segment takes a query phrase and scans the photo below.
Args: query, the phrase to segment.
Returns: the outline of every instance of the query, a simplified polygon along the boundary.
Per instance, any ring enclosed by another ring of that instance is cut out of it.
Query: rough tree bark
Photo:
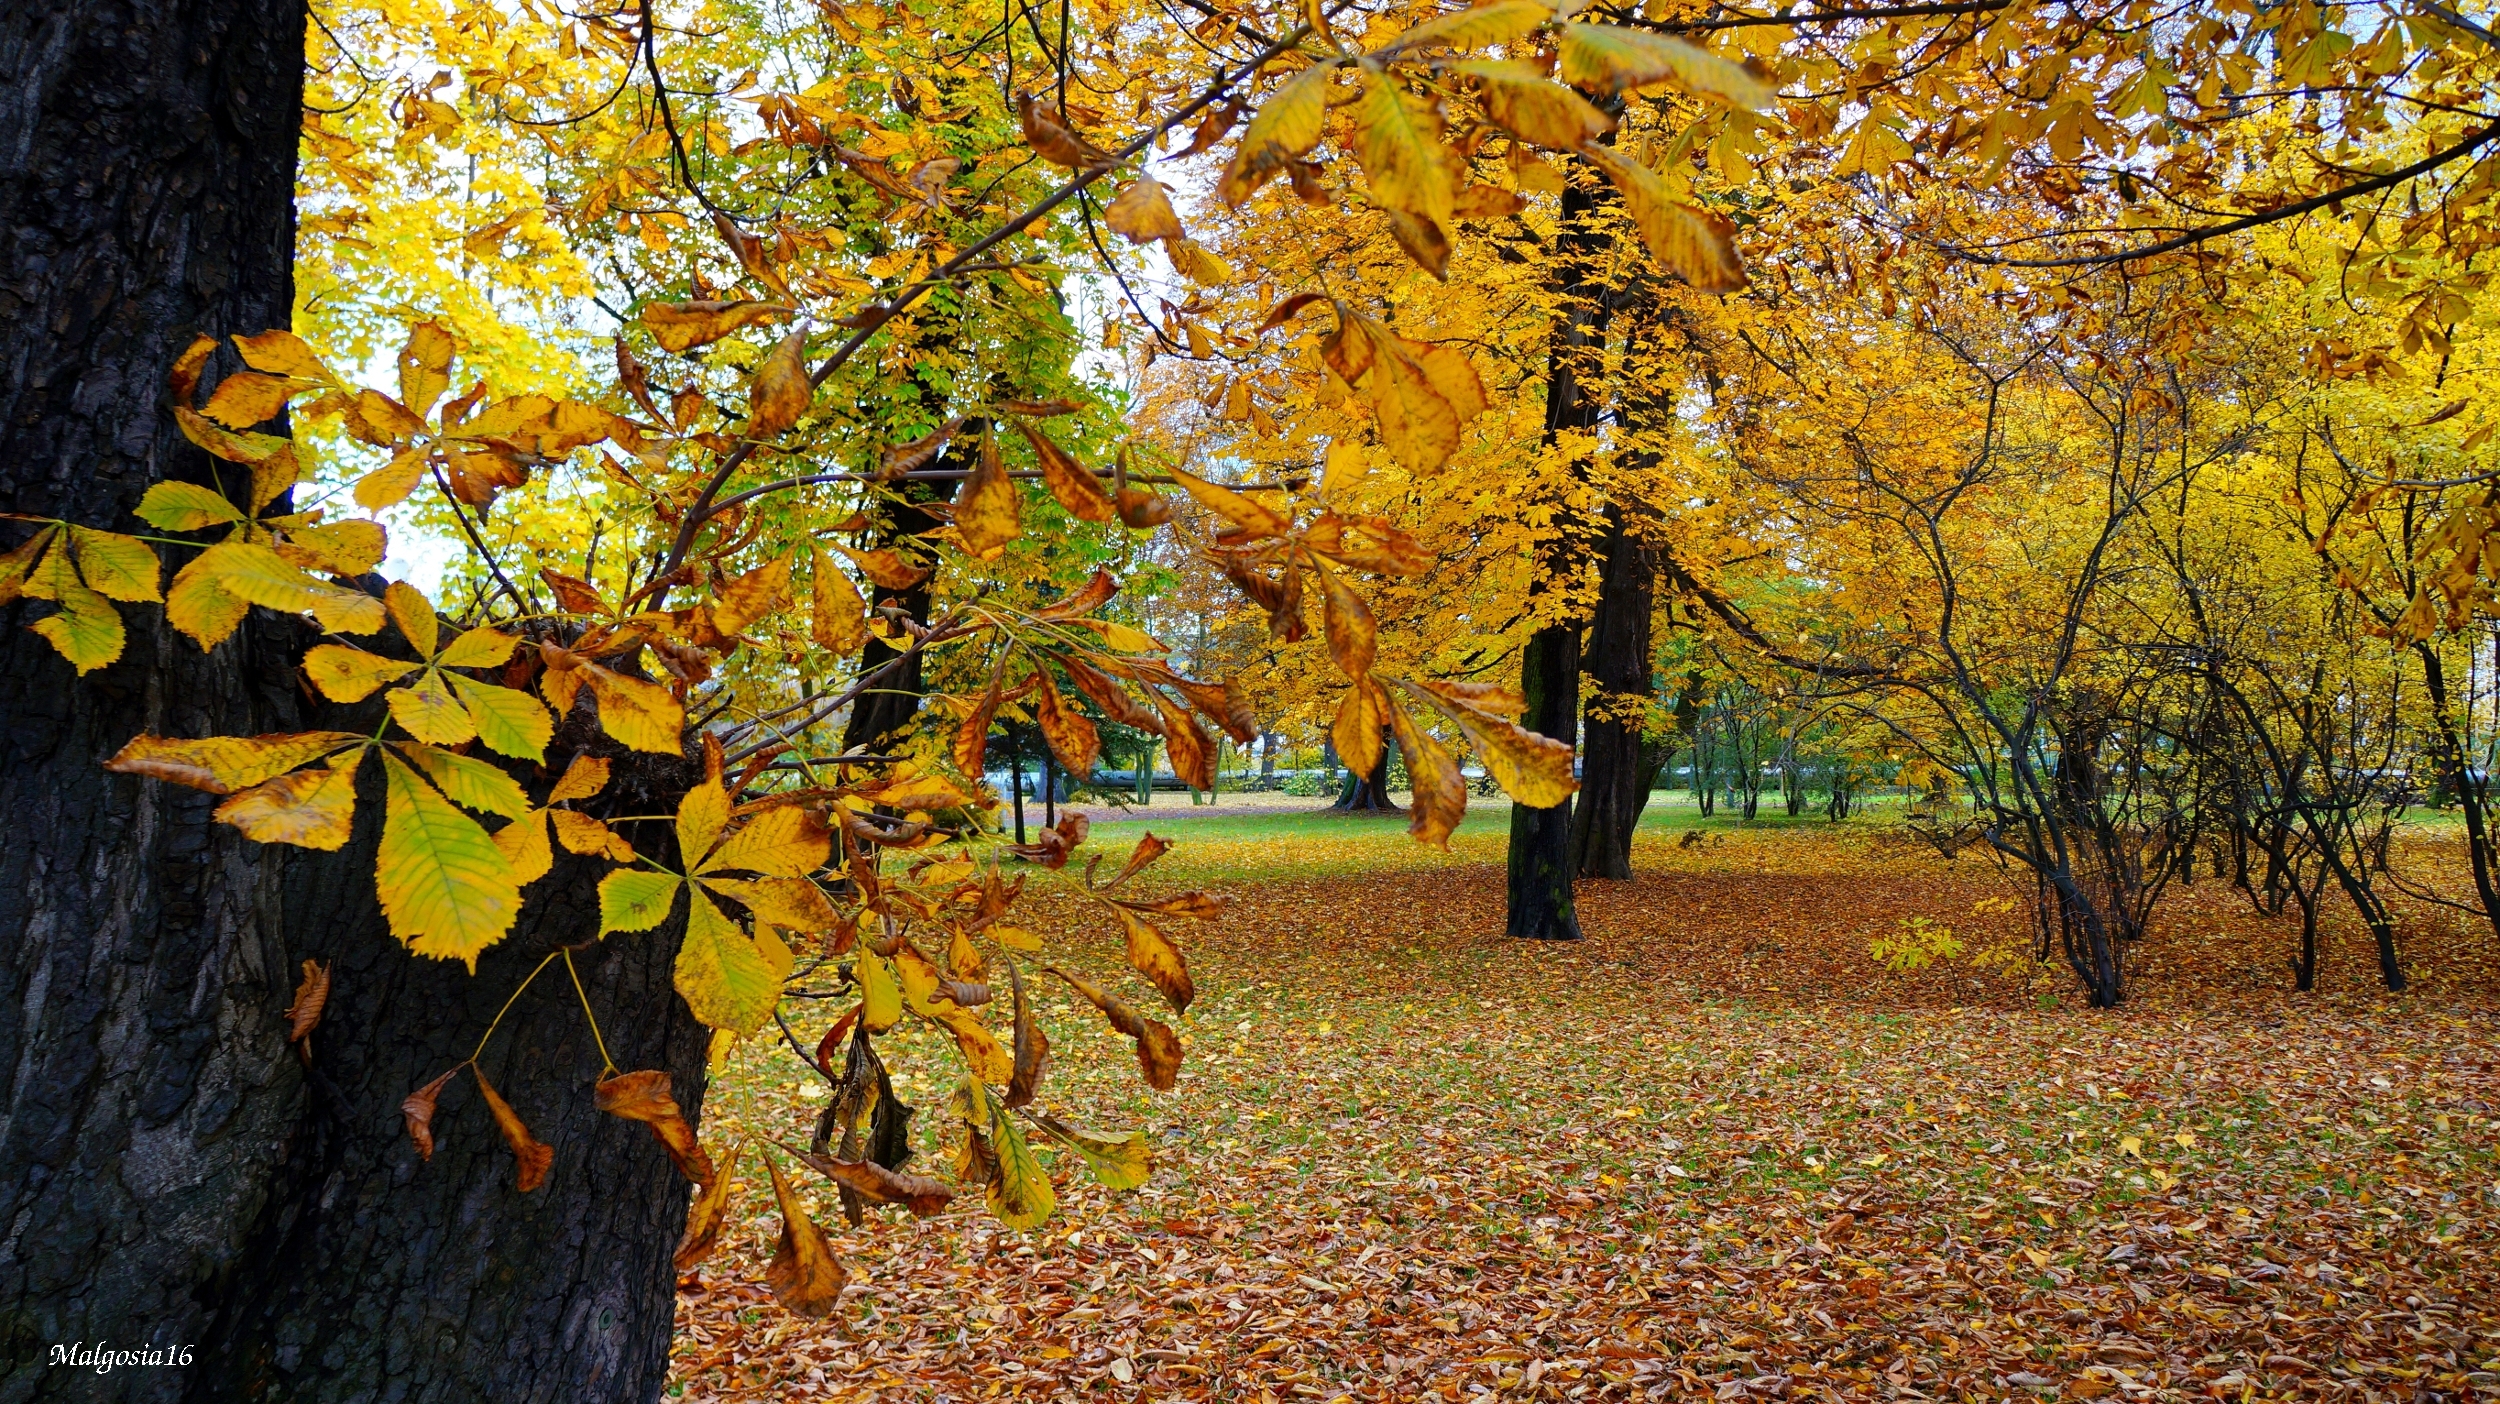
[[[0,1399],[170,1396],[180,1372],[94,1374],[45,1366],[47,1347],[81,1341],[198,1343],[211,1321],[215,1285],[234,1267],[304,1097],[281,1028],[293,974],[281,925],[280,864],[210,818],[213,798],[104,773],[100,763],[143,728],[179,734],[289,730],[300,720],[283,653],[287,632],[257,620],[212,657],[172,635],[153,606],[122,606],[130,637],[120,660],[83,680],[26,626],[42,606],[0,608],[0,796],[11,830],[0,856],[0,1053],[7,1081],[0,1131]],[[163,477],[209,480],[208,460],[181,439],[161,410],[167,366],[198,329],[285,325],[291,301],[292,193],[305,18],[301,0],[132,0],[104,5],[35,0],[0,8],[0,476],[0,509],[126,530],[143,490]],[[14,546],[26,529],[6,523],[0,541]]]
[[[1620,507],[1609,507],[1601,568],[1600,600],[1587,639],[1585,669],[1598,689],[1586,718],[1583,783],[1575,804],[1571,836],[1572,867],[1580,878],[1630,879],[1630,851],[1634,833],[1661,758],[1654,746],[1644,748],[1639,721],[1611,715],[1597,704],[1620,698],[1646,698],[1652,694],[1651,618],[1655,597],[1655,577],[1637,539],[1627,529]]]
[[[473,1088],[446,1092],[438,1159],[420,1166],[398,1123],[401,1096],[465,1056],[524,970],[552,943],[591,935],[591,870],[571,861],[537,885],[522,925],[479,971],[409,957],[381,928],[371,877],[380,801],[368,795],[355,841],[337,855],[257,846],[212,819],[215,797],[100,769],[132,734],[250,734],[338,723],[305,702],[294,671],[311,630],[264,614],[208,654],[167,629],[156,606],[123,606],[130,640],[120,660],[82,680],[25,625],[41,605],[0,609],[0,795],[13,829],[0,857],[0,1053],[8,1077],[0,1117],[0,1399],[654,1399],[663,1380],[674,1293],[668,1261],[688,1197],[647,1133],[591,1111],[588,1080],[600,1067],[569,986],[540,977],[484,1064],[558,1159],[546,1187],[523,1198]],[[37,0],[0,11],[0,508],[123,530],[150,483],[217,480],[164,414],[165,370],[193,335],[288,324],[305,7],[297,0],[124,0],[104,5]],[[670,1068],[694,1111],[703,1043],[668,985],[673,936],[590,949],[581,970],[620,1060]],[[334,989],[307,1068],[287,1046],[284,1014],[305,957],[335,962]],[[193,1346],[189,1369],[51,1369],[48,1346]]]
[[[690,1118],[700,1111],[707,1038],[670,983],[681,918],[655,931],[597,939],[596,883],[607,865],[569,855],[529,890],[519,925],[469,972],[457,964],[410,957],[388,934],[373,899],[369,864],[382,810],[378,770],[361,784],[357,838],[344,853],[291,860],[287,906],[295,936],[294,956],[321,959],[333,969],[333,995],[313,1042],[308,1104],[196,1369],[188,1400],[297,1399],[655,1400],[664,1380],[676,1285],[671,1259],[690,1193],[646,1128],[596,1112],[590,1095],[608,1056],[620,1070],[665,1068]],[[402,1097],[469,1058],[505,1000],[555,948],[573,944],[581,995],[560,958],[537,972],[485,1049],[479,1067],[555,1157],[545,1184],[525,1196],[515,1188],[515,1162],[467,1072],[441,1092],[431,1162],[418,1158],[397,1109]],[[684,762],[626,754],[596,808],[621,816],[671,807],[695,775]],[[638,846],[676,868],[666,824],[626,825]],[[601,748],[578,712],[550,754]],[[584,996],[600,1024],[595,1038],[582,1010]]]

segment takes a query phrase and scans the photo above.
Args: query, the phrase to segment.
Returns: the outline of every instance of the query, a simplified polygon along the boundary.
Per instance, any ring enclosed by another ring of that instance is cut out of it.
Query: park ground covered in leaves
[[[2429,913],[2410,913],[2407,993],[2385,995],[2358,932],[2338,932],[2317,994],[2291,992],[2285,931],[2210,878],[2174,892],[2138,963],[2126,1008],[2089,1012],[2055,972],[2003,961],[2024,940],[2019,888],[1979,861],[1943,862],[1868,830],[1644,831],[1632,882],[1581,885],[1581,943],[1505,941],[1498,822],[1468,826],[1448,856],[1412,849],[1391,823],[1267,818],[1190,823],[1157,878],[1207,885],[1232,899],[1191,950],[1201,996],[1179,1025],[1189,1057],[1175,1095],[1139,1090],[1127,1042],[1061,1011],[1044,1102],[1080,1124],[1152,1133],[1155,1179],[1133,1194],[1100,1189],[1072,1154],[1057,1162],[1062,1213],[1038,1234],[1008,1233],[970,1202],[923,1223],[893,1215],[834,1236],[852,1285],[825,1322],[783,1313],[761,1283],[779,1224],[764,1193],[682,1291],[672,1395],[688,1399],[974,1400],[997,1397],[1261,1401],[1688,1398],[2463,1398],[2500,1396],[2495,961],[2487,943]],[[803,1065],[756,1043],[740,1051],[705,1112],[705,1138],[758,1132],[805,1143]],[[914,1169],[944,1167],[942,1059],[898,1033],[889,1056],[924,1143]],[[1869,957],[1869,943],[1915,917],[1954,930],[1964,957],[1897,974]],[[1061,887],[1040,894],[1083,961],[1116,971],[1119,938]],[[813,1184],[818,1222],[841,1226],[830,1187]],[[1096,830],[1115,852],[1138,824]]]

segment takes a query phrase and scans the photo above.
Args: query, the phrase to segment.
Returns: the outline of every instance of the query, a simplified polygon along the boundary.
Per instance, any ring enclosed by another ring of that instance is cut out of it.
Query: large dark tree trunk
[[[361,786],[357,839],[342,854],[293,857],[286,888],[294,951],[331,965],[334,992],[313,1044],[309,1101],[194,1372],[189,1401],[248,1400],[654,1400],[664,1380],[674,1304],[673,1252],[691,1192],[645,1128],[595,1111],[591,1095],[604,1063],[581,1004],[585,994],[618,1069],[666,1068],[690,1118],[700,1110],[707,1036],[672,989],[671,969],[683,922],[597,941],[596,884],[606,864],[568,856],[528,891],[519,925],[468,973],[460,964],[411,957],[389,936],[373,899],[370,863],[381,811],[378,771]],[[581,995],[560,958],[537,972],[486,1046],[479,1067],[555,1157],[545,1184],[525,1196],[515,1188],[515,1160],[465,1071],[441,1092],[432,1160],[420,1160],[403,1127],[400,1099],[470,1057],[506,999],[556,947],[571,944]],[[671,808],[694,776],[681,761],[625,755],[596,807],[621,816]],[[662,823],[625,828],[655,858],[679,867]],[[556,741],[556,756],[592,740],[577,716]]]
[[[256,619],[211,657],[171,633],[155,605],[121,606],[130,637],[119,661],[83,679],[26,625],[48,607],[22,602],[0,610],[0,802],[10,833],[0,848],[0,1224],[0,1400],[175,1396],[184,1371],[49,1369],[50,1345],[201,1341],[305,1100],[281,1020],[293,983],[274,856],[211,821],[212,797],[105,773],[100,765],[136,732],[253,734],[302,724],[284,650],[293,630]],[[140,0],[130,3],[17,0],[0,9],[0,509],[128,531],[139,495],[160,478],[210,481],[209,460],[184,442],[162,411],[167,367],[197,331],[286,325],[291,302],[292,196],[306,12],[299,0]],[[0,541],[14,546],[28,529],[4,522]]]
[[[1644,748],[1639,719],[1614,714],[1625,699],[1647,699],[1653,692],[1650,650],[1651,617],[1655,594],[1654,573],[1624,521],[1621,507],[1610,507],[1604,547],[1600,599],[1588,637],[1585,669],[1597,687],[1586,717],[1583,782],[1576,800],[1571,839],[1573,869],[1579,877],[1627,879],[1633,876],[1629,859],[1633,837],[1658,765],[1655,748]]]
[[[669,1257],[687,1195],[646,1132],[592,1112],[588,1084],[600,1065],[562,971],[550,971],[516,1006],[483,1065],[558,1158],[546,1186],[523,1198],[473,1086],[445,1093],[436,1161],[421,1165],[400,1129],[399,1099],[467,1055],[507,994],[553,942],[592,936],[591,869],[571,859],[534,887],[520,926],[478,972],[410,956],[382,931],[372,881],[379,798],[367,795],[355,839],[336,855],[254,845],[212,818],[215,797],[100,768],[133,734],[253,734],[335,724],[372,708],[312,711],[296,679],[307,627],[262,613],[208,654],[166,628],[158,606],[121,606],[130,637],[120,660],[82,679],[25,626],[45,605],[0,609],[0,799],[12,830],[0,856],[0,1050],[8,1078],[0,1107],[0,1399],[653,1399],[663,1381],[673,1302]],[[164,413],[166,370],[193,336],[287,325],[305,10],[296,0],[19,1],[0,19],[0,508],[129,530],[133,505],[156,480],[217,481]],[[598,944],[577,958],[616,1055],[629,1066],[669,1066],[694,1111],[703,1042],[669,987],[673,935]],[[306,957],[333,963],[333,992],[306,1066],[287,1046],[284,1014]],[[191,1347],[189,1368],[51,1368],[50,1345]]]

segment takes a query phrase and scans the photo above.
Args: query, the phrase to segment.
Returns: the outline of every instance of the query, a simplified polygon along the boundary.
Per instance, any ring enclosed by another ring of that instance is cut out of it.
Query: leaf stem
[[[603,1082],[608,1076],[620,1073],[604,1044],[604,1040],[573,961],[571,946],[558,948],[567,966],[568,972],[603,1060]]]
[[[478,1045],[466,1062],[467,1066],[474,1067],[501,1021],[513,1005],[542,971],[560,955],[567,954],[560,948],[546,956],[520,984],[506,1001],[482,1036]]]

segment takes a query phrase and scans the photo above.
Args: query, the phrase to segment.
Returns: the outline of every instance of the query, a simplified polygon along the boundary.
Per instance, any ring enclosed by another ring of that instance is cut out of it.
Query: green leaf
[[[1056,1142],[1084,1157],[1098,1183],[1116,1190],[1131,1190],[1144,1186],[1151,1174],[1151,1139],[1141,1130],[1114,1137],[1068,1125],[1054,1116],[1026,1109],[1024,1115]]]
[[[986,1187],[986,1200],[993,1215],[1006,1227],[1025,1231],[1041,1227],[1055,1210],[1055,1193],[1050,1179],[1028,1145],[1017,1122],[990,1105],[991,1138],[1000,1173]],[[989,1105],[986,1096],[979,1103]]]
[[[134,510],[138,517],[159,529],[171,531],[189,531],[222,524],[238,524],[247,520],[242,510],[215,490],[199,484],[166,481],[152,485]]]
[[[73,579],[57,583],[55,597],[60,611],[33,624],[32,629],[48,640],[81,676],[115,661],[124,649],[125,633],[121,618],[104,596]]]
[[[697,887],[689,891],[690,909],[686,933],[674,966],[674,985],[698,1020],[709,1027],[750,1034],[769,1020],[779,1001],[783,983],[792,965],[786,946],[779,949],[779,958],[748,936]]]
[[[385,752],[386,811],[376,868],[377,894],[392,933],[420,955],[461,960],[474,972],[477,955],[508,933],[521,901],[507,860],[482,827],[399,759]]]
[[[452,800],[468,809],[517,819],[529,814],[531,806],[524,790],[510,775],[488,762],[423,744],[403,744],[398,749]]]
[[[682,880],[673,874],[637,869],[620,869],[610,872],[599,884],[599,899],[602,936],[611,932],[648,930],[667,918]]]
[[[89,588],[113,600],[151,603],[162,598],[158,583],[160,562],[148,544],[136,537],[71,526],[70,540],[79,573]]]
[[[476,682],[455,676],[445,677],[468,711],[481,743],[502,755],[541,762],[551,739],[555,721],[544,705],[531,695],[518,690]]]

